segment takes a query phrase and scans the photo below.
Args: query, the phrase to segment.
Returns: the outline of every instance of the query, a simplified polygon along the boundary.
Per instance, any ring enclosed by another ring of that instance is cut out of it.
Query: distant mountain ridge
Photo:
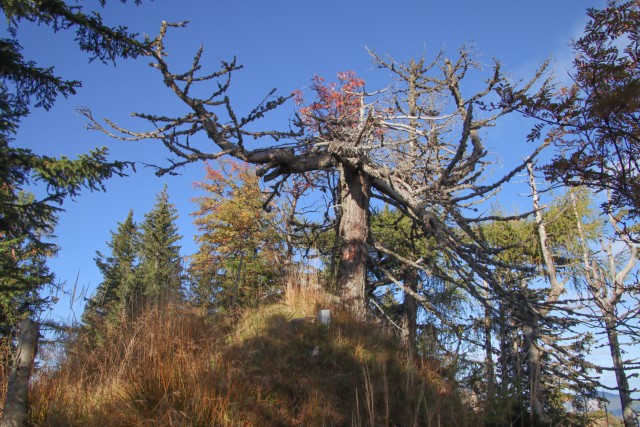
[[[622,417],[622,409],[619,396],[617,393],[604,392],[599,395],[604,397],[607,401],[606,410],[614,415],[618,417]],[[632,407],[636,412],[640,412],[640,402],[635,401],[632,406]]]

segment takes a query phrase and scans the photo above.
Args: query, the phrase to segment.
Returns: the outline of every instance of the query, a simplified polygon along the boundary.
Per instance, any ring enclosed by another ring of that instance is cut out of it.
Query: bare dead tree
[[[468,50],[463,49],[454,62],[439,56],[427,67],[420,60],[414,70],[373,54],[375,64],[395,75],[399,84],[389,93],[368,94],[359,89],[355,94],[359,102],[358,107],[338,116],[312,114],[307,117],[326,130],[320,132],[297,119],[294,129],[255,131],[255,124],[269,112],[285,103],[289,97],[273,97],[274,92],[244,117],[237,114],[228,95],[232,75],[241,68],[234,61],[222,63],[220,70],[202,75],[200,65],[203,49],[199,49],[189,70],[177,74],[169,68],[164,41],[168,29],[185,25],[164,22],[149,54],[165,84],[186,107],[184,114],[173,116],[139,113],[133,115],[150,123],[153,130],[137,132],[119,126],[111,121],[97,122],[88,110],[82,110],[95,128],[123,140],[159,139],[174,157],[168,165],[158,167],[158,174],[174,173],[177,169],[190,163],[228,155],[259,166],[258,174],[267,182],[290,175],[323,170],[338,173],[340,180],[339,203],[341,220],[338,226],[341,244],[337,283],[337,291],[343,301],[360,317],[365,313],[366,252],[369,233],[369,208],[372,197],[396,206],[412,218],[426,236],[433,237],[438,243],[434,249],[445,254],[448,271],[440,274],[464,286],[478,298],[483,298],[472,284],[478,275],[493,287],[492,270],[499,248],[491,247],[474,231],[473,226],[487,219],[476,214],[473,207],[492,196],[547,145],[543,141],[527,159],[501,178],[487,184],[488,154],[480,134],[501,117],[515,111],[521,101],[515,94],[527,94],[544,73],[546,65],[540,68],[532,79],[521,86],[512,86],[502,74],[499,62],[494,64],[492,74],[482,89],[470,96],[465,96],[461,84],[468,71],[479,67]],[[189,137],[203,132],[215,145],[215,151],[191,143]],[[199,98],[192,89],[198,85],[216,88],[208,96]],[[508,88],[511,101],[492,104],[491,97],[498,98]],[[514,297],[496,286],[495,291],[506,298]],[[410,260],[422,269],[432,268],[417,260]],[[414,90],[407,92],[406,85],[414,78]],[[541,90],[546,90],[549,81],[544,81]]]
[[[527,166],[533,206],[536,230],[538,237],[542,259],[546,272],[546,277],[550,284],[550,289],[546,294],[543,302],[526,319],[523,327],[524,343],[524,350],[527,361],[527,368],[529,379],[529,398],[532,423],[536,425],[540,423],[549,425],[550,421],[545,409],[542,380],[542,356],[540,327],[541,317],[546,317],[554,309],[561,295],[564,291],[568,278],[560,279],[552,252],[550,247],[546,224],[543,217],[537,188],[532,163],[528,163]]]
[[[617,240],[600,237],[601,250],[599,255],[589,247],[583,223],[577,211],[575,197],[572,193],[572,199],[575,212],[577,229],[582,251],[582,267],[580,271],[590,298],[595,306],[596,317],[600,327],[605,330],[622,409],[625,427],[636,426],[636,415],[632,408],[632,392],[637,391],[630,388],[628,371],[640,369],[639,359],[624,360],[620,335],[631,335],[638,330],[637,314],[640,309],[638,302],[638,286],[628,281],[638,262],[638,247],[627,234],[622,232],[618,218],[612,213],[607,214],[609,223],[617,236]],[[614,248],[616,242],[619,248]]]
[[[486,351],[486,371],[491,373],[493,369],[492,356],[497,355],[501,381],[495,389],[503,398],[512,397],[522,411],[528,411],[533,424],[548,425],[563,408],[554,407],[551,397],[559,384],[547,382],[549,378],[557,379],[581,396],[592,391],[596,383],[589,370],[597,367],[585,360],[586,350],[591,337],[574,329],[581,319],[572,314],[580,308],[579,301],[565,294],[566,284],[572,273],[571,266],[579,256],[574,248],[577,244],[571,205],[567,198],[561,198],[549,209],[541,204],[537,187],[533,175],[533,164],[528,167],[533,209],[530,214],[515,216],[508,222],[500,213],[496,214],[497,222],[484,224],[478,230],[494,245],[503,245],[499,257],[505,264],[497,266],[494,276],[505,290],[509,291],[518,298],[505,298],[487,283],[475,285],[483,291],[484,319],[477,321],[484,326],[485,340],[477,345]],[[500,344],[494,351],[489,328],[495,328]],[[489,405],[487,409],[497,415],[513,409],[517,406],[494,408]],[[545,280],[549,286],[542,286],[540,279]],[[487,383],[487,395],[491,397],[490,388]]]
[[[498,61],[494,65],[492,75],[481,90],[468,97],[464,96],[461,83],[467,73],[479,66],[468,49],[463,48],[454,62],[440,54],[429,64],[423,59],[403,64],[372,53],[375,63],[381,68],[389,71],[397,82],[386,102],[381,123],[389,132],[389,138],[383,141],[385,152],[377,157],[376,170],[370,173],[388,185],[372,195],[404,211],[422,230],[423,237],[437,242],[430,250],[443,254],[445,269],[437,265],[429,265],[423,260],[412,260],[414,266],[451,283],[458,283],[480,301],[487,301],[473,284],[478,275],[502,297],[514,298],[499,288],[493,277],[494,266],[502,263],[496,258],[501,248],[491,247],[476,229],[478,224],[500,218],[476,214],[476,207],[495,195],[503,185],[525,167],[525,161],[496,181],[487,183],[486,173],[490,168],[491,162],[481,134],[484,129],[495,125],[500,118],[513,112],[517,107],[517,97],[513,97],[511,104],[503,103],[497,108],[491,101],[491,96],[499,97],[504,88],[525,94],[544,72],[544,65],[531,80],[516,90],[503,76]],[[528,158],[533,159],[547,144],[543,142]]]

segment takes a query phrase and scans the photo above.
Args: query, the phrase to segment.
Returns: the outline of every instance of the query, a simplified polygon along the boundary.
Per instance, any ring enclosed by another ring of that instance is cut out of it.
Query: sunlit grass
[[[71,351],[56,369],[41,372],[32,388],[31,421],[36,425],[50,426],[173,425],[230,426],[268,426],[272,425],[315,426],[369,425],[436,426],[474,425],[471,412],[464,408],[453,385],[437,377],[432,366],[407,363],[398,340],[375,325],[355,321],[321,289],[317,276],[291,277],[279,303],[227,313],[223,316],[208,318],[183,303],[171,302],[147,309],[133,321],[124,321],[107,335],[103,345],[97,347],[84,344],[82,338],[70,345]],[[327,326],[315,321],[315,313],[320,309],[331,309],[331,324]]]

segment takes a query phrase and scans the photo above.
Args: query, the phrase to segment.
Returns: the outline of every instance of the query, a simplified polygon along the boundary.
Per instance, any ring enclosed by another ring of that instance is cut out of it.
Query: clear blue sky
[[[142,6],[123,5],[113,0],[101,12],[107,24],[128,26],[131,30],[155,36],[162,21],[190,21],[189,28],[173,31],[169,37],[170,64],[185,70],[190,65],[191,57],[201,43],[205,46],[205,65],[213,69],[219,60],[236,56],[245,69],[237,74],[233,85],[232,100],[239,111],[247,111],[273,87],[284,93],[307,86],[314,73],[332,79],[338,71],[354,70],[368,82],[367,90],[376,90],[388,84],[372,66],[365,47],[404,61],[424,54],[429,58],[443,48],[452,55],[462,44],[472,43],[488,71],[494,57],[516,78],[530,76],[545,59],[553,58],[558,76],[564,79],[572,58],[568,42],[581,34],[586,20],[585,9],[590,6],[602,7],[603,1],[552,0],[526,1],[500,0],[478,1],[389,0],[263,1],[163,0],[145,1]],[[84,82],[77,96],[59,100],[51,112],[37,111],[22,123],[15,142],[43,154],[73,156],[97,146],[108,145],[113,159],[151,163],[162,161],[168,154],[159,144],[151,142],[127,143],[113,140],[102,134],[85,130],[86,120],[74,110],[81,106],[90,107],[96,117],[107,117],[130,127],[145,125],[130,120],[129,114],[134,111],[169,114],[180,108],[162,82],[158,73],[147,66],[147,60],[119,61],[116,67],[90,62],[75,46],[72,33],[53,34],[48,28],[24,26],[18,34],[28,56],[43,66],[54,65],[60,75]],[[111,230],[133,209],[138,222],[153,205],[155,196],[166,182],[173,203],[177,205],[184,256],[194,252],[192,219],[189,214],[194,210],[192,182],[203,178],[203,167],[199,165],[186,168],[180,177],[157,178],[150,169],[139,167],[138,172],[127,178],[109,180],[106,193],[86,193],[74,201],[66,201],[56,232],[62,251],[49,263],[52,269],[69,290],[75,284],[91,292],[102,280],[93,260],[97,249],[106,253]],[[511,123],[488,135],[487,142],[506,167],[529,150],[522,131]],[[68,319],[79,316],[83,303],[77,301],[72,312],[67,298],[54,317]],[[291,103],[270,121],[285,121],[294,109]],[[504,207],[518,206],[512,198],[499,201]]]

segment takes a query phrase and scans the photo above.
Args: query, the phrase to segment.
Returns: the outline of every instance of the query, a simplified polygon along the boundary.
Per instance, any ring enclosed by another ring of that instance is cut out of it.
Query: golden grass
[[[136,321],[123,323],[108,335],[104,345],[96,348],[82,344],[82,340],[74,344],[65,361],[59,367],[40,375],[32,390],[32,422],[41,425],[212,425],[220,423],[229,392],[219,385],[224,366],[218,365],[220,353],[217,349],[219,333],[192,310],[178,304],[168,304],[146,310]]]
[[[124,322],[108,334],[103,345],[96,348],[78,341],[71,346],[66,358],[57,368],[41,373],[33,384],[31,420],[37,426],[140,426],[144,425],[191,426],[463,426],[476,424],[458,398],[454,385],[438,377],[433,366],[406,363],[396,339],[380,330],[380,326],[357,322],[333,303],[333,299],[318,287],[318,276],[291,277],[280,303],[226,314],[216,319],[207,319],[182,303],[170,303],[144,311],[135,321]],[[319,308],[331,309],[331,323],[328,327],[312,320]]]

